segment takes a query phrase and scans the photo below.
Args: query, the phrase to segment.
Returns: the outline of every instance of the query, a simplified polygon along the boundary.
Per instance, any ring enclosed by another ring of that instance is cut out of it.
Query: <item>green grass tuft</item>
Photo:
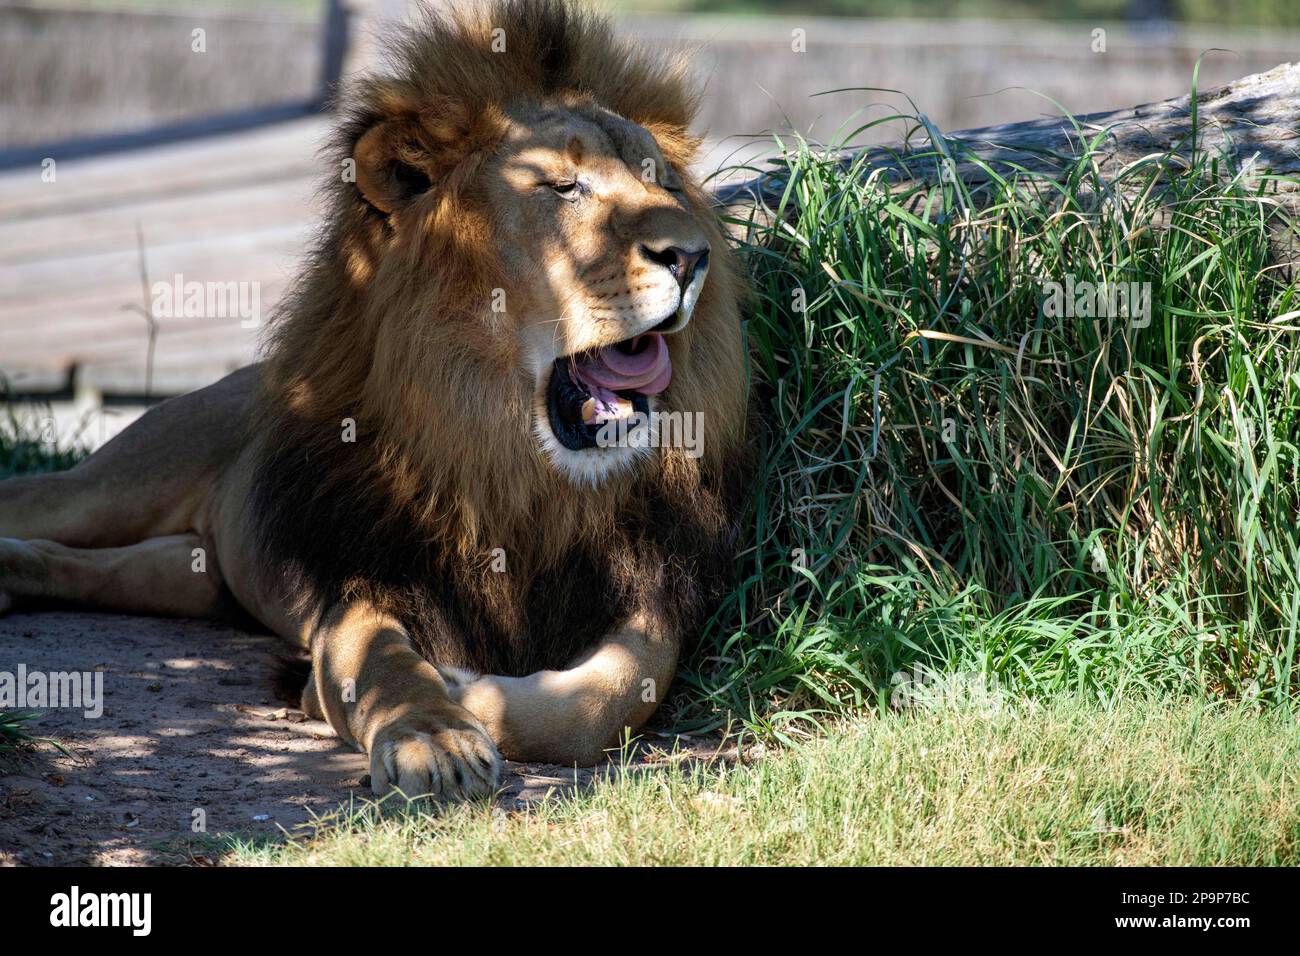
[[[742,584],[718,615],[689,671],[688,715],[738,713],[753,728],[788,737],[824,716],[885,703],[895,675],[917,664],[984,675],[1013,692],[1039,696],[1078,691],[1103,699],[1142,690],[1294,702],[1300,602],[1300,294],[1276,258],[1275,243],[1295,236],[1296,225],[1274,198],[1276,182],[1248,185],[1205,156],[1188,163],[1168,153],[1104,174],[1094,146],[1064,163],[1059,178],[993,169],[946,140],[960,167],[980,167],[988,182],[974,191],[960,175],[899,192],[860,159],[846,166],[799,140],[780,143],[790,180],[774,221],[742,245],[759,297],[748,327],[757,399],[766,420],[763,462],[741,562]],[[1125,316],[1071,318],[1049,314],[1044,282],[1147,283],[1152,298],[1148,325]]]
[[[0,711],[0,769],[5,769],[14,757],[23,752],[31,750],[41,744],[49,744],[67,754],[66,749],[54,739],[34,735],[30,729],[30,724],[41,716],[37,711]]]
[[[4,388],[0,386],[0,479],[20,474],[30,474],[64,470],[76,464],[86,453],[84,448],[60,441],[53,417],[48,408],[20,405],[9,400]]]

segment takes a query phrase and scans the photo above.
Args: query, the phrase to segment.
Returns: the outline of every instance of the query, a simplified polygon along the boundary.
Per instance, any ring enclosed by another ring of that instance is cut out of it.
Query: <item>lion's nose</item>
[[[640,247],[640,254],[648,260],[668,268],[684,291],[698,272],[707,269],[709,249],[707,245],[695,250],[688,250],[678,246],[670,245],[661,250],[656,250],[643,243]]]

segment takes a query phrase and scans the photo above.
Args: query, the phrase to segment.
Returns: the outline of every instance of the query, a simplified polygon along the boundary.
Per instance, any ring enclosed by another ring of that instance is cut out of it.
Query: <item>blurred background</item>
[[[59,441],[98,446],[158,398],[201,387],[256,358],[261,328],[292,275],[316,221],[314,186],[323,174],[315,153],[329,122],[326,94],[341,79],[376,62],[376,39],[408,15],[415,0],[174,0],[166,4],[116,0],[0,0],[0,372],[10,395],[46,417],[43,431]],[[897,142],[909,127],[893,114],[923,112],[942,129],[956,130],[1059,114],[1105,111],[1185,94],[1200,55],[1202,90],[1300,57],[1299,0],[1069,0],[1045,4],[1000,0],[597,0],[590,5],[616,13],[621,30],[647,44],[685,47],[706,90],[697,126],[706,143],[700,173],[770,153],[774,135],[799,134],[827,144]],[[256,293],[257,314],[168,314],[152,293],[158,283],[241,284]]]

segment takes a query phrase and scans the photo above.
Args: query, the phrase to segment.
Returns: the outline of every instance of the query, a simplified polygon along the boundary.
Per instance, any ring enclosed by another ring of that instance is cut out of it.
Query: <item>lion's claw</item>
[[[372,747],[370,766],[371,788],[376,796],[382,796],[395,790],[409,798],[428,797],[449,802],[488,796],[496,791],[500,777],[501,761],[493,741],[480,726],[466,722],[453,727],[435,718],[402,721],[382,731]]]

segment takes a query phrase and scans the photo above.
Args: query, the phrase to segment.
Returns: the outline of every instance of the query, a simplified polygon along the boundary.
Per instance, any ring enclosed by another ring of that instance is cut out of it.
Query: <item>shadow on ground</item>
[[[76,613],[16,614],[0,618],[0,671],[16,672],[20,663],[30,672],[102,671],[103,714],[89,719],[80,708],[45,709],[33,732],[58,739],[72,752],[69,757],[47,747],[0,770],[0,865],[109,865],[215,863],[213,848],[232,835],[272,839],[352,799],[369,797],[366,757],[337,739],[327,724],[309,718],[275,698],[274,661],[284,646],[276,639],[203,622]],[[594,783],[607,769],[510,764],[497,805],[517,811],[551,794]],[[694,741],[686,746],[707,758],[717,745]],[[643,747],[640,759],[652,764],[662,755]]]

